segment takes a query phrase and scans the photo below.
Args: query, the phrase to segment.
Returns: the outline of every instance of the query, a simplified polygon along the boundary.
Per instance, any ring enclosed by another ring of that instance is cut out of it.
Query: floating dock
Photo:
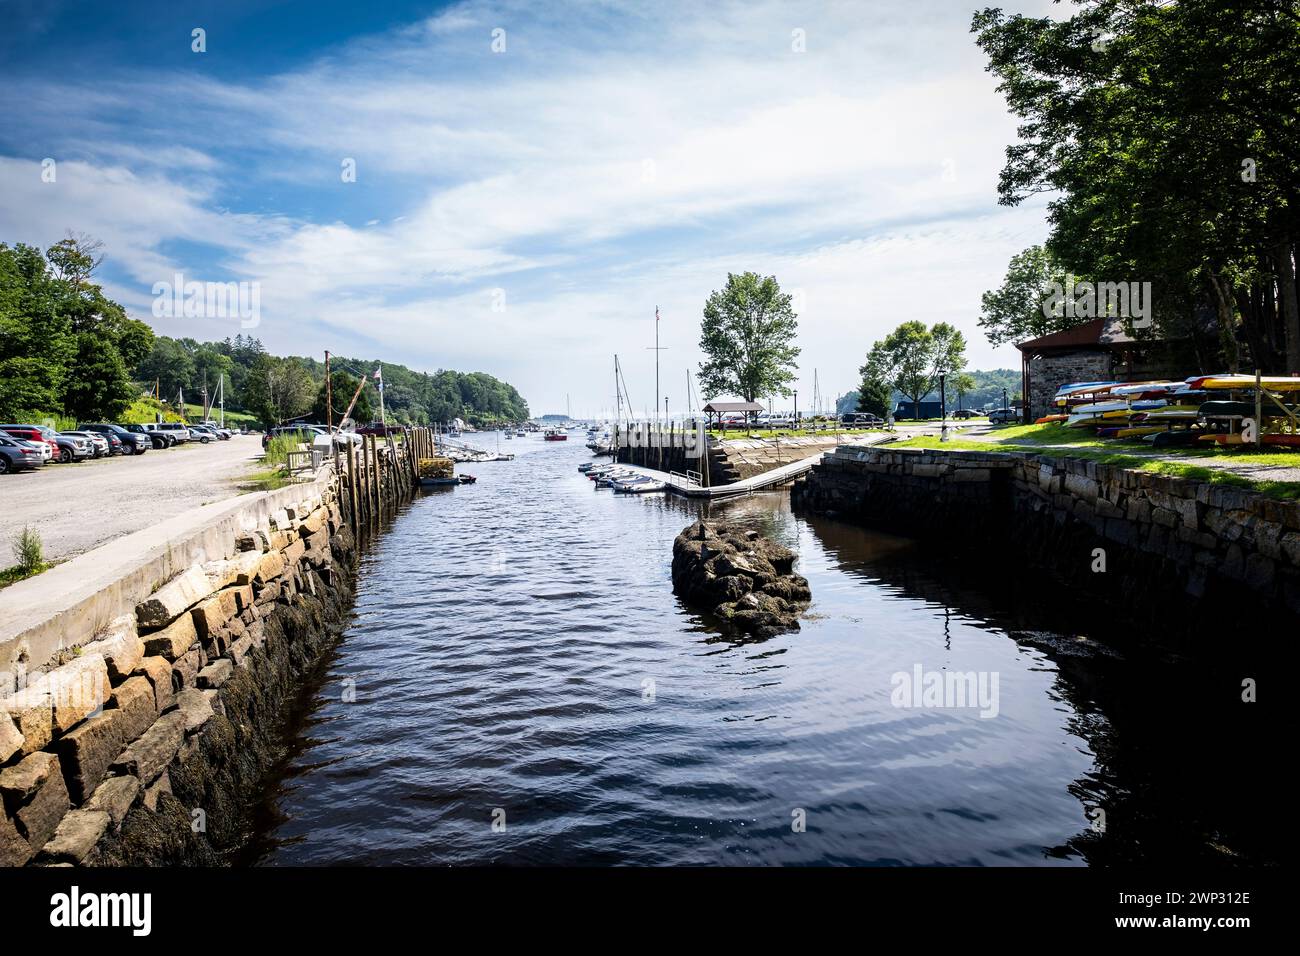
[[[622,467],[664,483],[668,491],[685,497],[709,499],[713,500],[744,495],[786,484],[807,473],[828,453],[836,449],[828,449],[742,480],[728,484],[707,486],[700,484],[697,474],[668,473],[634,465],[620,465]],[[896,435],[883,435],[875,440],[852,442],[854,446],[873,445],[895,440]]]

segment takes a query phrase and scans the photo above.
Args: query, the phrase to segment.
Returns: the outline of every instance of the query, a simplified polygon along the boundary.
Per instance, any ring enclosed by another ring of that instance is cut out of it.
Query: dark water
[[[801,631],[753,644],[727,639],[674,597],[668,578],[672,539],[703,506],[660,496],[636,498],[596,490],[575,468],[587,456],[581,442],[545,443],[532,437],[510,442],[516,461],[472,466],[479,484],[419,496],[371,546],[362,561],[354,621],[306,704],[291,755],[259,812],[265,826],[249,854],[263,864],[870,864],[1059,865],[1186,861],[1238,863],[1268,859],[1260,780],[1245,788],[1233,768],[1265,746],[1239,698],[1240,674],[1130,652],[1121,660],[1075,638],[1084,633],[1123,645],[1128,635],[1115,609],[1071,605],[1039,583],[986,558],[790,514],[787,493],[770,493],[712,507],[712,513],[751,520],[797,550],[815,599]],[[970,672],[988,691],[980,706],[894,706],[894,675]]]

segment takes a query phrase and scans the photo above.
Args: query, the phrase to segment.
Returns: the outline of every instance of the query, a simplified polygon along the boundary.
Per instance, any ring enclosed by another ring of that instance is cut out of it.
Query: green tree
[[[938,353],[935,337],[922,321],[912,320],[901,324],[884,339],[874,343],[865,363],[860,370],[863,377],[863,391],[875,383],[885,383],[911,400],[917,409],[922,398],[933,390],[936,380],[934,368]]]
[[[265,425],[272,426],[303,414],[311,408],[315,387],[311,376],[306,367],[296,358],[283,359],[263,354],[257,359],[249,374],[247,389],[248,409],[260,417]]]
[[[330,377],[332,390],[333,419],[327,418],[327,396],[324,381],[320,386],[313,407],[313,415],[316,422],[323,423],[332,420],[333,424],[339,425],[356,389],[359,380],[345,371],[332,369]],[[365,424],[373,421],[376,416],[370,400],[371,389],[367,387],[361,389],[350,417],[359,424]]]
[[[725,287],[711,294],[704,305],[700,346],[707,358],[700,366],[698,378],[702,392],[709,398],[723,394],[738,395],[749,401],[768,395],[790,396],[800,349],[793,344],[797,330],[797,317],[791,306],[791,295],[782,293],[774,276],[761,277],[752,271],[738,275],[729,273]]]
[[[76,336],[77,352],[74,361],[74,374],[66,376],[63,403],[66,413],[80,421],[112,420],[118,418],[139,392],[132,383],[121,355],[107,337],[97,331],[82,331]]]
[[[855,411],[870,413],[883,418],[889,414],[892,408],[892,401],[893,389],[888,383],[882,380],[864,380],[858,390]]]
[[[974,376],[964,371],[948,379],[948,387],[956,399],[958,411],[962,409],[965,397],[975,391],[977,384]]]
[[[180,389],[189,391],[195,369],[192,353],[180,342],[167,336],[158,336],[150,352],[136,368],[136,379],[150,387],[156,383],[161,397],[169,400],[174,399]]]
[[[62,386],[77,348],[69,316],[60,309],[58,288],[39,249],[21,244],[11,248],[0,242],[0,419],[9,420],[26,414],[53,414],[61,409]]]
[[[1236,367],[1246,346],[1261,366],[1282,362],[1300,371],[1300,313],[1294,263],[1300,228],[1300,150],[1296,149],[1300,72],[1300,16],[1290,0],[1188,0],[1159,4],[1138,0],[1082,0],[1073,15],[1062,18],[1010,16],[995,8],[976,13],[972,27],[1018,123],[1020,141],[1010,146],[999,186],[1000,202],[1012,206],[1035,194],[1050,193],[1048,249],[1069,271],[1107,281],[1151,281],[1156,331],[1199,334],[1195,305],[1207,303],[1218,320],[1218,358],[1208,354],[1201,365]]]
[[[1054,317],[1043,306],[1051,293],[1053,282],[1063,288],[1067,279],[1065,270],[1043,246],[1034,245],[1012,257],[1002,284],[998,289],[985,292],[981,300],[982,308],[978,323],[993,346],[1025,341],[1067,328],[1079,321],[1067,316],[1064,310]]]

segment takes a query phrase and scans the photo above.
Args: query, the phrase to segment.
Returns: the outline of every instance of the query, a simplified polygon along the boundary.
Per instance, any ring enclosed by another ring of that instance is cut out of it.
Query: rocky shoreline
[[[799,619],[812,600],[807,580],[792,570],[798,555],[756,531],[733,522],[700,520],[683,529],[673,544],[672,579],[675,592],[690,604],[707,610],[726,626],[738,632],[760,638],[800,629]]]

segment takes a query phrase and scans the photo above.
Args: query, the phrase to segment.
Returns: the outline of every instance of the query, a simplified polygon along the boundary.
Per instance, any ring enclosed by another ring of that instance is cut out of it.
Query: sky
[[[108,294],[163,335],[211,340],[252,333],[276,354],[372,357],[417,368],[488,372],[516,386],[536,413],[595,416],[614,406],[613,356],[618,353],[635,410],[654,403],[655,309],[659,308],[661,390],[673,413],[685,408],[687,371],[698,368],[701,307],[732,271],[774,275],[799,312],[799,408],[810,408],[815,384],[824,402],[856,386],[867,349],[903,320],[947,321],[965,331],[971,368],[1019,367],[1014,348],[991,348],[977,326],[981,293],[1000,284],[1010,256],[1047,235],[1042,202],[999,207],[995,185],[1016,128],[968,28],[977,3],[948,0],[849,3],[407,2],[60,3],[55,0],[0,0],[0,241],[48,246],[72,230],[102,239],[107,257],[98,275]],[[257,283],[258,318],[155,316],[155,289],[178,274],[190,281]],[[1048,13],[1048,0],[1021,0],[1016,12]]]

